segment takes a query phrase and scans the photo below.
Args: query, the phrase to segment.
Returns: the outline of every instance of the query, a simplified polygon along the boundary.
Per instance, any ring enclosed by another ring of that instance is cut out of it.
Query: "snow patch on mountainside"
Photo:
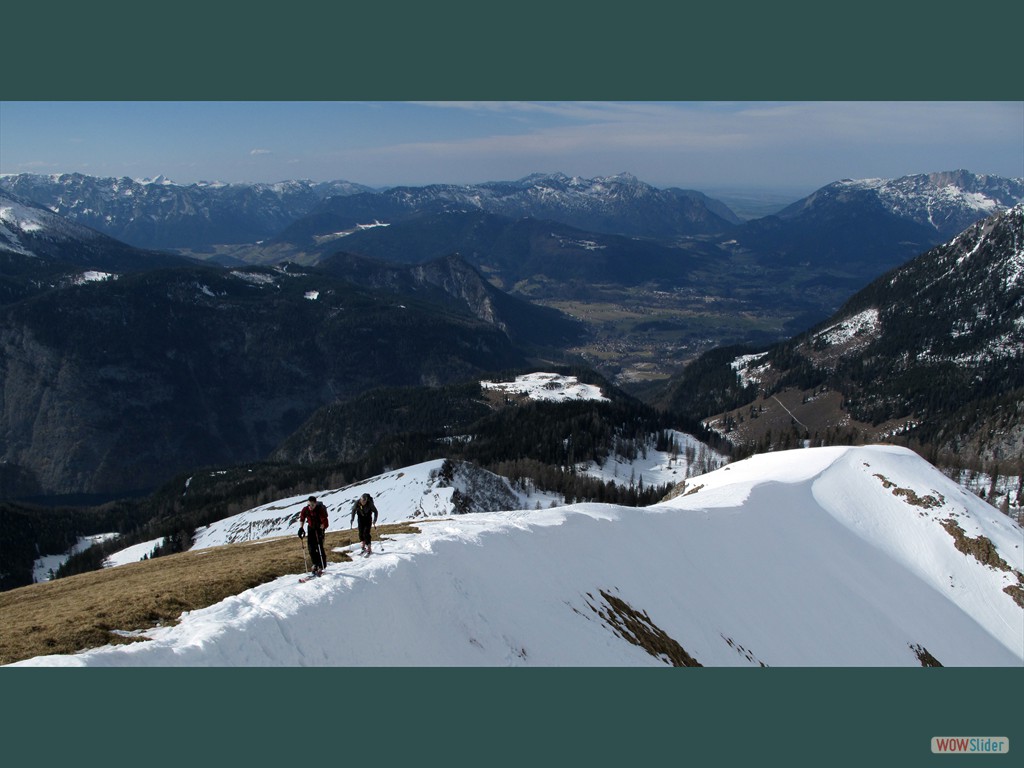
[[[92,282],[102,282],[110,280],[116,280],[120,277],[116,274],[95,270],[88,270],[73,278],[72,282],[77,285],[80,285]]]
[[[653,444],[653,436],[637,456],[628,458],[613,454],[601,463],[591,462],[576,467],[579,472],[622,487],[646,487],[675,485],[695,475],[707,473],[728,463],[728,457],[712,449],[691,435],[675,430],[668,430],[667,435],[672,445],[669,450],[657,450]]]
[[[766,353],[756,353],[758,354],[745,355],[739,356],[730,363],[731,368],[736,371],[743,387],[761,383],[764,379],[764,377],[771,369],[770,363],[766,363],[754,365],[764,357]]]
[[[33,582],[36,583],[50,580],[52,575],[73,555],[84,551],[95,544],[116,538],[120,534],[112,533],[99,534],[79,537],[74,545],[66,553],[54,555],[44,555],[36,559],[33,565]]]
[[[576,377],[550,373],[538,372],[518,376],[510,382],[481,381],[481,388],[505,393],[509,395],[524,396],[530,400],[559,402],[573,400],[587,400],[608,401],[598,386],[581,383]]]
[[[816,334],[816,338],[827,344],[846,344],[856,339],[862,339],[864,344],[876,337],[881,328],[879,314],[877,308],[869,308],[830,327]]]

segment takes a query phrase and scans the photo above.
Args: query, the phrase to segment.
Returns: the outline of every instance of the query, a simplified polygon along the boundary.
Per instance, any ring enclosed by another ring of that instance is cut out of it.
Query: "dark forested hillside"
[[[580,379],[596,383],[611,396],[610,402],[589,400],[555,403],[485,397],[478,380],[445,387],[377,390],[347,403],[322,408],[276,451],[273,459],[288,463],[323,464],[338,459],[356,463],[356,476],[367,476],[392,468],[441,457],[465,460],[509,477],[531,477],[539,486],[583,499],[609,498],[610,491],[591,479],[576,475],[575,466],[593,461],[603,463],[611,454],[633,459],[644,449],[653,433],[682,426],[703,437],[711,436],[697,423],[684,423],[622,393],[591,371],[573,369]],[[639,503],[627,488],[615,497],[622,503]]]
[[[587,232],[556,222],[525,218],[517,219],[476,211],[416,215],[385,227],[367,228],[336,242],[327,241],[316,249],[324,256],[340,248],[348,252],[399,263],[421,263],[455,252],[505,290],[510,290],[523,280],[542,288],[546,280],[558,285],[574,282],[631,286],[652,282],[675,286],[689,285],[703,270],[708,270],[722,256],[712,247],[693,243],[686,249],[651,240]]]
[[[92,508],[58,507],[45,507],[23,503],[0,501],[0,567],[0,591],[32,583],[33,562],[42,554],[67,552],[75,545],[79,537],[132,529],[146,514],[130,503],[106,505]]]
[[[421,264],[405,264],[390,262],[344,253],[336,253],[320,262],[317,269],[366,288],[390,292],[399,297],[434,303],[473,316],[502,330],[515,342],[529,347],[545,349],[550,355],[581,342],[588,333],[583,323],[553,309],[534,304],[500,290],[486,280],[482,274],[456,254],[449,254]]]
[[[318,407],[377,387],[443,383],[525,363],[523,355],[499,329],[468,316],[409,301],[399,302],[324,275],[286,269],[244,272],[199,268],[123,276],[118,280],[74,286],[10,305],[0,311],[0,375],[7,383],[0,413],[2,460],[22,471],[22,485],[34,483],[43,494],[84,492],[115,493],[150,488],[191,467],[255,460],[268,454]]]

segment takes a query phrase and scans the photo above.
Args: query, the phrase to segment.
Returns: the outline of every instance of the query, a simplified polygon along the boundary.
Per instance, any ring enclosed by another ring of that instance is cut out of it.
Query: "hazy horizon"
[[[842,178],[885,178],[961,169],[988,175],[1024,177],[1024,102],[258,102],[48,102],[0,101],[0,173],[81,173],[99,177],[166,178],[183,185],[200,182],[267,183],[297,179],[317,181],[344,180],[376,188],[437,183],[468,184],[519,179],[534,173],[557,173],[592,178],[627,172],[654,186],[710,190],[787,190],[806,193]]]

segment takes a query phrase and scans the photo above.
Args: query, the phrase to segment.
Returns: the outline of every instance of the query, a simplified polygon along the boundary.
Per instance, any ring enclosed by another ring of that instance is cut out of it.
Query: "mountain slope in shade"
[[[87,269],[105,269],[129,271],[193,264],[193,260],[174,255],[138,249],[22,198],[0,192],[0,252],[9,260],[13,255],[40,262],[60,262],[63,266]]]
[[[10,304],[53,289],[92,282],[117,279],[119,274],[195,264],[193,260],[171,254],[135,248],[18,197],[0,192],[0,305]]]
[[[922,445],[960,459],[1008,462],[1005,471],[1016,476],[1024,442],[1020,392],[1024,391],[1024,242],[1024,203],[973,224],[944,245],[938,246],[879,278],[853,296],[828,322],[760,355],[743,356],[731,361],[733,388],[753,384],[727,413],[715,415],[715,426],[737,445],[754,445],[770,430],[777,435],[788,432],[794,419],[812,439],[834,429],[854,427],[876,442],[898,432]],[[677,402],[695,395],[696,387],[682,379],[676,392]],[[717,393],[727,389],[721,377],[715,381]],[[758,416],[750,419],[750,402]]]
[[[864,285],[863,275],[880,274],[931,248],[945,242],[974,223],[1024,201],[1024,179],[986,176],[964,171],[952,171],[888,179],[845,180],[833,182],[774,215],[748,222],[737,232],[736,241],[762,255],[768,262],[833,270],[837,276],[854,276]]]
[[[934,230],[940,238],[947,239],[979,220],[1017,204],[1024,198],[1024,180],[975,174],[965,170],[910,175],[894,179],[848,179],[832,183],[778,213],[781,219],[791,219],[807,213],[834,200],[852,202],[858,199],[874,199],[895,215]]]
[[[507,512],[488,512],[417,521],[422,533],[385,540],[373,556],[331,565],[324,577],[302,585],[289,575],[183,616],[179,625],[147,631],[148,642],[103,647],[71,656],[38,657],[20,663],[26,666],[626,666],[917,666],[922,665],[1018,667],[1024,662],[1024,607],[1021,599],[1024,537],[1021,527],[960,488],[910,451],[893,446],[812,449],[759,455],[690,480],[676,497],[646,509],[590,504]],[[380,502],[394,515],[409,512],[395,508],[380,489]],[[302,498],[281,501],[281,508],[297,511]]]
[[[538,346],[569,346],[580,341],[586,332],[583,324],[555,310],[528,302],[500,290],[490,283],[473,267],[455,253],[414,265],[391,263],[344,253],[337,253],[320,262],[319,268],[329,274],[375,290],[385,290],[410,299],[418,299],[472,314],[478,319],[500,329],[515,341]]]
[[[597,233],[650,238],[664,238],[726,232],[740,221],[727,206],[696,191],[676,189],[657,189],[628,174],[586,179],[556,174],[535,174],[516,181],[468,185],[436,184],[419,187],[396,187],[382,191],[331,197],[281,234],[281,239],[296,243],[337,232],[353,230],[375,222],[394,223],[419,215],[449,212],[481,212],[513,219],[526,218],[557,222],[570,227]]]
[[[380,387],[447,384],[490,371],[525,365],[525,357],[499,329],[428,304],[402,303],[320,273],[291,269],[233,271],[200,267],[138,274],[42,294],[0,309],[0,379],[5,385],[0,407],[0,472],[20,472],[19,488],[36,486],[35,494],[116,493],[154,488],[179,473],[203,466],[243,463],[267,455],[319,407]]]

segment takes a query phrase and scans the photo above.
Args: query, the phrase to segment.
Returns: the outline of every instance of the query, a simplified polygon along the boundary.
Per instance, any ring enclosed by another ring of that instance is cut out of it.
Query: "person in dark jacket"
[[[378,511],[372,498],[368,493],[364,493],[353,505],[350,517],[350,528],[354,519],[358,517],[358,532],[359,538],[362,543],[362,553],[366,555],[372,554],[371,539],[371,527],[377,525]]]
[[[306,504],[302,509],[299,516],[300,526],[298,533],[300,538],[306,535],[303,527],[308,521],[309,529],[309,534],[307,538],[307,544],[312,564],[312,574],[320,575],[326,565],[326,556],[324,546],[324,540],[328,522],[327,510],[323,502],[318,502],[315,496],[310,496]]]

